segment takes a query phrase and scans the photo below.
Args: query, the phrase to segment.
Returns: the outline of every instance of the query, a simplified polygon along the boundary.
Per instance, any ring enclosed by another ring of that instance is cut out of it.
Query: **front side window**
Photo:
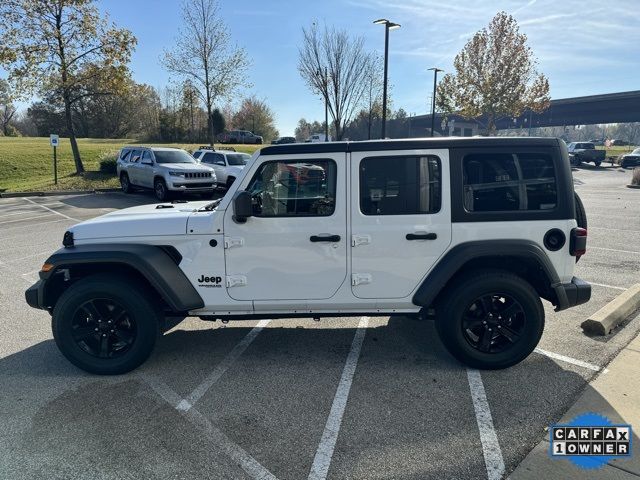
[[[273,161],[262,164],[246,189],[252,194],[253,212],[254,216],[263,217],[285,217],[328,216],[332,215],[335,209],[336,183],[336,163],[331,160],[299,160]]]
[[[534,153],[486,153],[466,155],[463,159],[464,203],[465,210],[469,212],[496,212],[520,210],[532,211],[555,209],[557,204],[556,180],[553,161],[550,155]]]
[[[145,150],[142,155],[141,162],[144,163],[152,163],[152,160],[150,152],[147,150]]]
[[[430,214],[438,212],[441,206],[441,165],[438,157],[430,156],[383,157],[367,158],[363,159],[360,165],[360,210],[365,215],[393,215]]]

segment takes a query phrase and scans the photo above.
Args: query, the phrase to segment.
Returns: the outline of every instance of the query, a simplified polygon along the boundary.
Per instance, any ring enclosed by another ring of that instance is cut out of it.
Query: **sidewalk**
[[[590,383],[575,403],[557,423],[569,423],[578,414],[593,412],[605,416],[615,424],[620,423],[631,424],[633,430],[631,458],[623,460],[616,459],[599,469],[588,470],[577,467],[567,459],[552,459],[548,454],[549,442],[548,435],[533,449],[508,478],[512,480],[537,480],[541,478],[593,480],[640,480],[640,334],[620,352],[603,373]]]

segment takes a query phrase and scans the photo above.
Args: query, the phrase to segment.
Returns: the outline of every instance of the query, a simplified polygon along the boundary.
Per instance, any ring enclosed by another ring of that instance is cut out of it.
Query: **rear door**
[[[347,278],[347,246],[349,242],[346,227],[347,204],[346,199],[346,153],[307,154],[260,157],[269,159],[247,167],[252,170],[243,178],[239,190],[248,190],[252,196],[254,212],[244,223],[237,223],[233,218],[233,205],[226,209],[224,220],[225,256],[228,294],[236,300],[254,300],[256,310],[275,304],[282,308],[301,308],[308,299],[328,299],[334,295]]]
[[[447,248],[451,241],[451,224],[450,201],[447,187],[449,183],[448,150],[412,150],[411,151],[353,152],[351,158],[351,201],[352,233],[351,237],[352,289],[354,296],[361,298],[405,298],[410,296]]]

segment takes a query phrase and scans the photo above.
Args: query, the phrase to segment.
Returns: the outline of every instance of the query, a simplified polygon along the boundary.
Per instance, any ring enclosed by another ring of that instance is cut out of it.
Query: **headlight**
[[[185,176],[186,175],[182,172],[176,171],[169,171],[169,175],[172,176],[176,177],[180,177],[184,178]]]

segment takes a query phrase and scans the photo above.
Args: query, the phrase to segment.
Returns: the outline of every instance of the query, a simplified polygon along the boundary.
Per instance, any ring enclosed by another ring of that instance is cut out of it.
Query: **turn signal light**
[[[48,272],[53,269],[54,265],[49,263],[44,263],[41,269],[42,272]]]

